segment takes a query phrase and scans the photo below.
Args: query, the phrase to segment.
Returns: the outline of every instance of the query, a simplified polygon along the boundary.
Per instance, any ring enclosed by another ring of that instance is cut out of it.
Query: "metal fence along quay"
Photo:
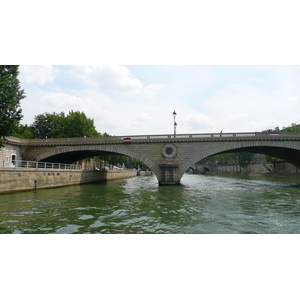
[[[3,159],[0,163],[0,166],[5,167],[24,168],[30,168],[49,169],[56,169],[75,170],[82,170],[82,165],[70,164],[59,163],[45,162],[29,161],[15,160],[11,162],[7,162]]]

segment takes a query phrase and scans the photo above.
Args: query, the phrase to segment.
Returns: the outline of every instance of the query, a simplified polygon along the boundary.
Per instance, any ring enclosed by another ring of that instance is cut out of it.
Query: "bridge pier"
[[[180,179],[177,179],[176,176],[176,171],[179,166],[178,164],[171,163],[167,163],[165,164],[161,164],[159,165],[161,172],[161,177],[159,181],[159,185],[179,185],[180,183]]]

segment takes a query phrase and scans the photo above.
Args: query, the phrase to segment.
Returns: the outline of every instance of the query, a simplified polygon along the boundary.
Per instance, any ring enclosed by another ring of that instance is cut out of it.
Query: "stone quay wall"
[[[300,169],[289,163],[283,161],[279,161],[274,163],[276,164],[263,162],[261,163],[252,163],[244,167],[241,167],[237,164],[223,165],[219,165],[197,164],[194,167],[195,173],[220,174],[239,174],[243,173],[252,174],[258,174],[264,176],[285,176],[300,177]]]
[[[22,158],[21,152],[19,146],[9,145],[4,146],[6,147],[0,148],[0,168],[4,166],[9,166],[13,167],[12,159],[13,160],[21,160]]]
[[[137,171],[133,170],[123,171],[110,171],[72,170],[50,169],[35,169],[31,170],[29,169],[7,168],[0,168],[0,193],[12,192],[26,190],[45,188],[57,187],[71,185],[81,184],[127,178],[137,176]]]

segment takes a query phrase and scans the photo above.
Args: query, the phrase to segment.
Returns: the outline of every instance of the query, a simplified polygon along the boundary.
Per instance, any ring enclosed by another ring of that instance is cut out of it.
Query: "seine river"
[[[38,234],[102,233],[107,234],[128,233],[132,234],[143,233],[196,234],[295,234],[300,233],[300,179],[279,179],[227,177],[185,174],[182,179],[182,186],[159,186],[155,176],[137,177],[105,183],[90,184],[15,193],[0,195],[0,233],[7,234],[33,233]]]

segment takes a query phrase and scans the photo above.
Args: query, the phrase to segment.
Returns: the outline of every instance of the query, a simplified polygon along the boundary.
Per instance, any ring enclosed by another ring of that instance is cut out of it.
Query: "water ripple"
[[[300,233],[299,225],[300,209],[300,194],[299,183],[282,181],[271,179],[252,179],[191,175],[184,175],[181,186],[158,186],[157,182],[155,177],[138,177],[112,182],[68,187],[7,195],[0,195],[0,233],[39,233],[43,234],[48,233],[64,234],[93,233],[115,234],[120,233],[162,233],[205,234],[218,233],[222,234],[251,233]]]

